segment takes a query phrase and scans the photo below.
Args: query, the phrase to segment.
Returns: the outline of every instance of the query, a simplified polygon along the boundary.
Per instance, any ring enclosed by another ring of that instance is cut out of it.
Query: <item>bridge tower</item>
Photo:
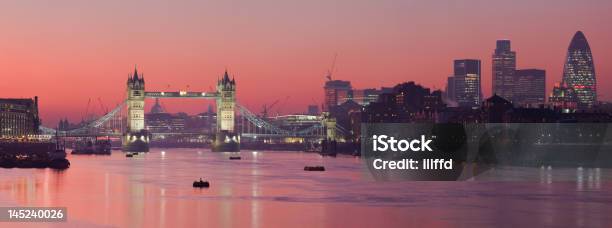
[[[122,138],[122,147],[123,151],[136,152],[149,152],[149,143],[151,136],[149,132],[145,128],[144,114],[145,94],[145,83],[143,75],[138,75],[137,69],[135,69],[133,74],[128,76],[127,85],[127,129]]]
[[[217,113],[217,128],[214,142],[212,148],[213,151],[226,152],[236,152],[240,150],[240,137],[235,130],[235,108],[236,100],[235,96],[236,92],[236,84],[234,78],[230,79],[226,69],[222,79],[218,80],[217,89],[218,95],[216,99]]]

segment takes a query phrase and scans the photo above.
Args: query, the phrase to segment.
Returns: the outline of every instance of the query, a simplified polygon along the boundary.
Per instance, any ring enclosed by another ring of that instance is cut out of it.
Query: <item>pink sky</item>
[[[519,68],[542,68],[546,70],[548,89],[561,78],[566,49],[574,33],[579,29],[584,32],[592,48],[595,60],[599,95],[602,100],[612,100],[612,66],[612,31],[609,24],[612,19],[612,1],[525,1],[401,1],[397,0],[289,1],[89,1],[53,1],[9,0],[0,2],[0,97],[40,97],[40,110],[45,125],[54,125],[60,117],[67,117],[72,121],[80,120],[90,97],[94,111],[99,113],[98,96],[109,107],[124,99],[127,74],[132,72],[135,64],[145,76],[148,90],[183,89],[189,85],[190,90],[209,90],[226,68],[236,76],[239,102],[258,112],[263,104],[288,99],[279,106],[281,113],[305,112],[307,104],[322,103],[324,76],[332,61],[334,53],[338,53],[336,79],[351,80],[354,88],[391,86],[404,81],[415,81],[427,87],[443,88],[446,79],[452,72],[452,59],[477,58],[483,61],[483,90],[490,95],[491,57],[496,39],[510,39],[517,54]],[[210,102],[196,101],[163,101],[168,111],[194,113],[203,111]]]

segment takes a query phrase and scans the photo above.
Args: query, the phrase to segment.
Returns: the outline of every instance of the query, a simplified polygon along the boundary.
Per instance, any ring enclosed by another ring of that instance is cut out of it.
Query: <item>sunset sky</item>
[[[555,82],[560,81],[566,50],[573,35],[578,29],[584,32],[593,51],[600,100],[612,100],[612,13],[612,0],[573,1],[557,0],[456,1],[364,0],[320,0],[298,1],[279,0],[241,1],[164,1],[142,0],[138,1],[110,0],[98,1],[66,0],[58,1],[2,0],[0,7],[0,97],[39,97],[43,125],[52,126],[61,117],[67,117],[72,121],[79,121],[85,112],[88,99],[93,100],[90,110],[101,113],[98,96],[106,106],[114,106],[124,98],[127,75],[138,65],[138,70],[144,73],[147,90],[207,90],[214,87],[217,79],[226,68],[236,77],[239,102],[258,113],[263,105],[280,99],[280,113],[305,112],[307,104],[322,103],[324,75],[332,63],[334,53],[338,53],[336,79],[350,80],[356,88],[390,86],[406,81],[414,81],[431,88],[444,88],[446,79],[452,72],[452,59],[475,58],[483,60],[482,86],[486,96],[491,94],[491,56],[497,39],[511,39],[513,48],[517,53],[517,68],[541,68],[547,71],[547,94]],[[210,102],[199,100],[177,101],[165,100],[164,105],[169,112],[202,112]]]

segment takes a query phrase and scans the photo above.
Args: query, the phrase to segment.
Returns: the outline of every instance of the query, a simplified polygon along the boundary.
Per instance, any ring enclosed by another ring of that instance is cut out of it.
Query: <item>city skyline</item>
[[[320,10],[307,3],[281,4],[279,12],[266,10],[267,2],[238,10],[228,3],[216,3],[205,7],[199,3],[172,4],[164,11],[159,11],[160,3],[153,2],[146,5],[130,2],[123,4],[112,2],[90,5],[75,2],[63,3],[39,13],[36,8],[25,3],[2,3],[4,9],[15,9],[0,16],[7,29],[0,45],[0,74],[6,82],[0,85],[1,97],[39,97],[41,113],[44,125],[52,125],[60,118],[67,117],[72,121],[80,120],[89,99],[102,98],[105,105],[111,107],[125,98],[125,79],[136,63],[147,79],[147,87],[152,90],[183,89],[210,91],[226,67],[236,78],[238,102],[258,111],[262,105],[271,103],[275,100],[290,97],[282,113],[306,112],[307,104],[323,103],[322,91],[326,72],[332,63],[334,53],[338,53],[337,69],[333,79],[350,80],[354,88],[378,88],[412,80],[429,88],[442,89],[452,71],[453,59],[479,59],[482,63],[482,88],[485,98],[491,95],[491,53],[498,39],[512,40],[512,50],[517,52],[517,69],[536,68],[546,70],[546,94],[550,93],[553,84],[561,80],[566,51],[573,34],[581,29],[589,40],[597,68],[598,100],[609,101],[612,96],[604,92],[612,89],[609,77],[612,70],[607,64],[612,58],[612,33],[605,28],[611,3],[598,2],[596,7],[576,3],[560,2],[553,8],[544,3],[532,3],[528,10],[524,1],[513,4],[480,2],[473,8],[480,13],[472,15],[466,10],[452,10],[468,6],[452,3],[409,3],[381,2],[377,4],[358,2],[348,7],[339,4]],[[176,102],[165,100],[164,104],[170,112],[203,112],[210,103],[199,101]],[[490,23],[483,20],[492,17],[509,17],[518,11],[521,16],[514,21]],[[564,19],[557,16],[570,13],[577,17]],[[494,15],[486,9],[505,8]],[[148,99],[146,111],[155,103]],[[208,8],[214,8],[219,11],[211,13]],[[224,20],[210,20],[224,16]],[[376,17],[385,14],[384,19]],[[100,106],[92,102],[92,107]]]

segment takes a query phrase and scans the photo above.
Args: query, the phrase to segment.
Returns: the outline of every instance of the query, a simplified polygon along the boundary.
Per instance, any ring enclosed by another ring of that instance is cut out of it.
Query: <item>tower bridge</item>
[[[299,137],[321,139],[330,139],[330,136],[336,138],[345,134],[346,130],[324,119],[318,124],[299,130],[290,130],[281,128],[256,115],[236,102],[236,84],[235,79],[230,77],[227,70],[217,82],[216,91],[146,91],[144,76],[135,69],[133,73],[129,75],[127,82],[127,96],[126,100],[100,118],[90,122],[84,126],[76,129],[57,131],[53,129],[41,126],[41,133],[70,137],[93,136],[121,136],[123,151],[144,152],[149,150],[149,144],[152,134],[145,128],[145,98],[192,99],[208,99],[215,100],[217,113],[217,125],[212,146],[212,151],[224,151],[231,152],[240,150],[240,137],[254,138],[263,137],[273,138],[278,137]],[[113,128],[108,129],[103,126],[120,116],[125,107],[126,110],[126,124],[119,127],[121,129]],[[240,129],[235,125],[240,121]],[[240,115],[238,120],[236,110]]]
[[[234,128],[235,120],[235,111],[234,113],[236,85],[234,79],[230,79],[226,70],[221,80],[218,80],[216,92],[193,92],[189,91],[169,92],[147,92],[145,89],[145,83],[144,76],[138,74],[137,69],[135,69],[133,74],[129,76],[127,83],[127,128],[122,140],[122,147],[124,151],[148,151],[151,134],[145,128],[145,113],[144,106],[145,98],[166,98],[215,99],[217,108],[217,129],[212,147],[213,151],[239,151],[240,137],[236,133]]]

